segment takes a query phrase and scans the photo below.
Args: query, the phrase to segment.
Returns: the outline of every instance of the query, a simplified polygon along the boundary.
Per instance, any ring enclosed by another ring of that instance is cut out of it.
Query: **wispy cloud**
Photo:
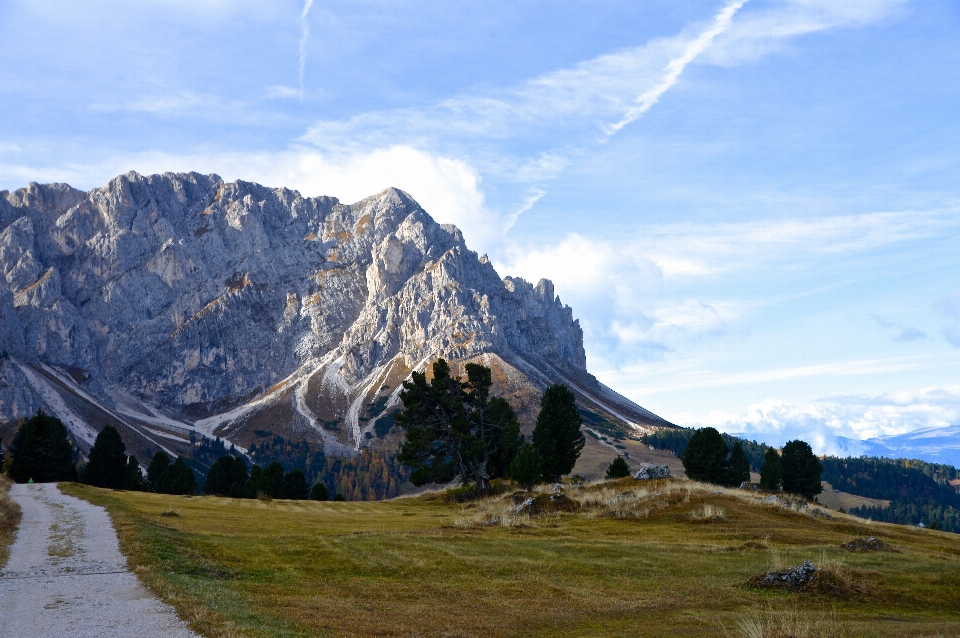
[[[774,0],[762,8],[745,14],[715,39],[714,45],[704,53],[704,61],[712,64],[731,65],[752,61],[787,46],[794,38],[841,28],[856,28],[877,22],[895,13],[908,0],[859,0],[855,2],[838,2],[834,0]]]
[[[707,49],[716,37],[729,29],[733,21],[734,16],[747,0],[735,0],[730,2],[718,13],[710,27],[686,44],[681,55],[671,60],[667,65],[664,76],[653,86],[637,97],[636,104],[628,109],[621,120],[608,127],[608,133],[613,134],[637,119],[659,101],[663,94],[675,85],[686,66]]]
[[[508,231],[512,228],[523,213],[529,211],[547,192],[539,188],[533,188],[531,194],[524,200],[519,209],[509,216],[504,232]]]
[[[705,28],[691,27],[675,37],[658,39],[644,45],[601,56],[532,79],[516,87],[487,93],[455,96],[429,106],[363,113],[344,120],[318,122],[304,135],[303,140],[328,149],[380,146],[396,142],[397,134],[406,136],[403,142],[431,146],[453,138],[463,142],[542,137],[545,130],[565,129],[582,143],[595,142],[620,130],[652,107],[678,80],[684,69],[709,46],[715,37],[729,27],[734,15],[747,0],[734,0],[727,4]]]
[[[927,334],[924,331],[917,328],[907,326],[902,323],[888,320],[878,315],[872,315],[872,317],[878,324],[894,341],[903,342],[911,342],[927,338]]]
[[[298,20],[301,30],[301,35],[299,43],[299,54],[298,77],[299,94],[301,99],[303,98],[304,88],[304,81],[307,53],[307,44],[310,36],[309,23],[307,19],[314,0],[305,0],[301,13]]]

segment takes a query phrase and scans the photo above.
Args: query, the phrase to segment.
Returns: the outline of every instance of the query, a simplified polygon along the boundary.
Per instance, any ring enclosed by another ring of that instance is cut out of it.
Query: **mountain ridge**
[[[438,224],[405,192],[392,188],[348,206],[331,197],[302,197],[299,192],[195,173],[143,176],[131,171],[88,193],[63,184],[35,185],[0,195],[0,435],[6,440],[16,424],[40,407],[61,417],[84,452],[106,422],[120,424],[125,440],[141,457],[159,448],[175,454],[194,445],[195,436],[219,437],[243,451],[265,432],[314,441],[330,453],[349,454],[370,442],[399,443],[399,433],[375,430],[375,423],[397,407],[402,380],[441,356],[453,361],[455,371],[473,359],[493,368],[498,391],[511,400],[528,429],[533,422],[539,392],[549,383],[565,382],[576,391],[580,405],[630,432],[671,425],[603,385],[587,372],[581,327],[545,278],[535,285],[515,277],[501,277],[487,258],[470,251],[457,227]]]

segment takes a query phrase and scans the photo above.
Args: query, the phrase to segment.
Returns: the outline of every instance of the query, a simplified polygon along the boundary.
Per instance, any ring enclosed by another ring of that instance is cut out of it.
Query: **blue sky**
[[[437,220],[459,224],[471,248],[488,253],[501,274],[551,278],[584,327],[589,369],[608,385],[676,423],[713,425],[776,443],[800,435],[822,452],[835,450],[834,436],[865,438],[960,422],[960,76],[960,6],[952,0],[823,0],[675,1],[376,2],[232,2],[211,0],[74,3],[5,1],[0,8],[0,190],[55,180],[90,189],[123,172],[202,171],[354,201],[392,185],[410,192]]]

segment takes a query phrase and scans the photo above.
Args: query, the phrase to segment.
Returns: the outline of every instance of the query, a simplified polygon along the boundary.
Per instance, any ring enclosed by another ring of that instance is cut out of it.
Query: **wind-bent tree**
[[[37,414],[29,419],[20,427],[11,444],[12,461],[8,473],[13,480],[19,483],[25,483],[32,479],[36,483],[76,480],[77,474],[73,456],[73,448],[68,438],[67,430],[61,421],[38,410]]]
[[[118,431],[112,425],[107,425],[99,433],[91,450],[87,464],[83,468],[81,478],[82,482],[97,487],[117,489],[123,489],[127,482],[127,459],[125,446]]]
[[[624,478],[630,475],[629,467],[623,457],[617,456],[609,466],[606,471],[605,478],[608,480]]]
[[[794,440],[786,443],[783,448],[781,462],[783,475],[782,482],[783,490],[788,493],[797,494],[809,499],[823,491],[821,481],[822,465],[820,461],[814,454],[809,444],[800,440]]]
[[[569,473],[575,465],[585,444],[585,440],[580,428],[583,420],[576,406],[576,398],[573,392],[563,384],[554,384],[546,389],[541,399],[541,408],[532,437],[532,443],[537,449],[543,464],[542,471],[545,479],[559,481],[562,475]]]
[[[770,447],[765,450],[763,463],[760,468],[760,486],[762,490],[779,491],[781,488],[783,477],[780,455],[775,448]]]
[[[740,442],[736,442],[733,447],[728,462],[726,485],[733,487],[738,487],[742,484],[750,481],[750,463]]]
[[[467,377],[466,381],[451,376],[447,361],[440,359],[433,364],[433,378],[428,382],[424,373],[414,372],[410,380],[404,382],[400,396],[405,408],[393,418],[407,433],[397,458],[412,470],[410,480],[415,486],[430,483],[445,483],[457,478],[464,482],[475,481],[481,490],[488,489],[490,479],[506,475],[511,462],[522,442],[518,421],[513,410],[504,399],[490,397],[492,378],[490,368],[470,363],[465,366]]]
[[[693,480],[718,484],[726,484],[728,476],[728,465],[727,461],[728,449],[719,432],[715,428],[705,427],[697,430],[691,437],[687,447],[683,454],[682,461],[687,477]]]

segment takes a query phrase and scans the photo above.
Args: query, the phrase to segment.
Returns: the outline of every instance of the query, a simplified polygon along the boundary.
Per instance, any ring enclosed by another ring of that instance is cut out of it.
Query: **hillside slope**
[[[438,224],[405,193],[392,188],[350,206],[329,197],[306,198],[293,191],[192,173],[143,176],[129,172],[88,193],[57,183],[0,193],[0,437],[6,440],[17,423],[41,408],[60,417],[84,452],[106,422],[118,425],[129,448],[142,459],[159,448],[177,454],[202,437],[220,437],[242,450],[268,433],[322,445],[328,454],[348,454],[386,432],[375,424],[397,406],[401,381],[441,356],[459,363],[477,360],[494,369],[498,391],[511,399],[529,430],[541,389],[559,381],[574,387],[582,408],[631,432],[667,423],[599,383],[588,371],[580,326],[546,279],[534,285],[518,278],[501,278],[487,259],[469,250],[457,228]]]

